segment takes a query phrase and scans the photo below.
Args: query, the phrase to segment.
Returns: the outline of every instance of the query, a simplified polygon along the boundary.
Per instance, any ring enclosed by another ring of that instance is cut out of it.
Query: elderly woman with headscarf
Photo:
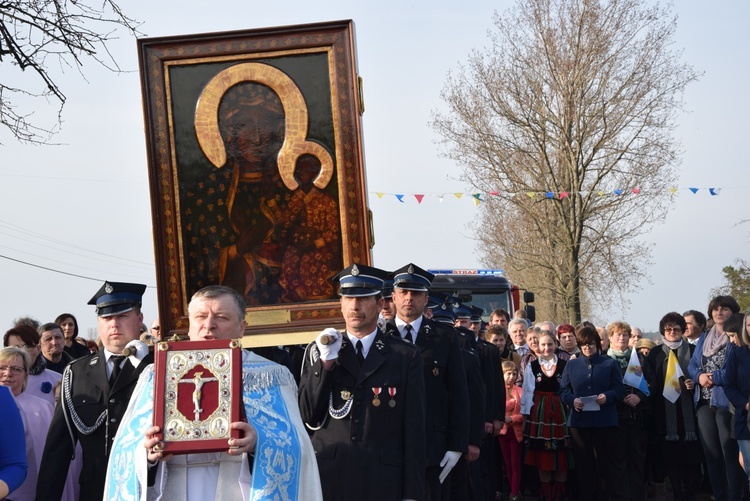
[[[0,385],[8,387],[15,398],[16,404],[21,414],[25,432],[26,453],[28,466],[26,479],[20,487],[11,493],[11,500],[33,500],[35,496],[38,473],[47,433],[54,409],[50,403],[37,397],[24,393],[27,381],[27,376],[30,365],[30,356],[25,350],[15,347],[6,347],[0,351]]]
[[[6,332],[3,339],[4,347],[13,346],[24,349],[30,355],[31,365],[28,371],[27,385],[25,393],[41,398],[54,405],[55,403],[53,388],[60,381],[62,376],[60,373],[47,369],[45,360],[41,353],[40,344],[40,336],[36,329],[27,325],[17,325]]]
[[[686,325],[684,317],[676,312],[670,312],[663,317],[659,324],[659,330],[662,335],[662,345],[651,350],[643,366],[643,372],[649,384],[651,401],[653,410],[653,439],[658,445],[652,451],[659,455],[652,457],[653,465],[652,477],[658,481],[662,481],[666,472],[672,486],[675,501],[692,500],[699,482],[702,457],[701,447],[697,437],[697,424],[692,399],[692,392],[695,388],[694,382],[685,376],[693,351],[695,347],[684,341],[682,335]],[[681,371],[683,376],[679,377]]]
[[[717,501],[742,499],[743,479],[744,475],[739,464],[739,451],[737,443],[731,438],[732,417],[728,400],[723,388],[714,384],[713,373],[723,368],[729,355],[735,346],[724,331],[724,323],[734,313],[739,313],[739,305],[732,296],[717,296],[709,302],[708,313],[714,324],[710,330],[699,338],[689,366],[690,377],[699,384],[699,391],[695,392],[694,399],[699,433],[714,496]]]

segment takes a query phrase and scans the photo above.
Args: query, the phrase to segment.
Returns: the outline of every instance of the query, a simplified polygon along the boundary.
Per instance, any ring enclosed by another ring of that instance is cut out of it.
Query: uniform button
[[[355,440],[356,442],[358,437],[355,435],[354,434],[351,438],[351,439],[354,443]]]
[[[354,420],[354,423],[357,424],[361,421],[357,418],[357,419]]]
[[[116,418],[112,418],[111,417],[110,422],[114,423],[118,421],[117,420]]]
[[[115,403],[115,399],[113,398],[112,398],[108,401],[113,404]]]
[[[315,376],[319,376],[319,372],[315,372],[314,374]]]

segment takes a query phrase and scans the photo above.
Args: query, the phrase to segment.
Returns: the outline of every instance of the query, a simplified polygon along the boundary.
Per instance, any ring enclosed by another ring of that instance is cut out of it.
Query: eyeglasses
[[[677,326],[673,327],[665,327],[664,330],[666,332],[678,332],[676,333],[682,332],[682,328]]]
[[[10,370],[12,374],[19,375],[23,374],[27,371],[24,368],[16,366],[0,366],[0,373],[4,373],[8,370]]]

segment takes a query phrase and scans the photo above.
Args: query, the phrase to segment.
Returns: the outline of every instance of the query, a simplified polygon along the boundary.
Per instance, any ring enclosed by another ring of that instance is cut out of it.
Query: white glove
[[[439,465],[443,468],[439,476],[440,483],[444,483],[443,482],[455,465],[456,465],[462,454],[461,452],[453,451],[446,451],[444,456]]]
[[[326,361],[337,360],[339,351],[342,345],[342,335],[335,329],[331,328],[327,328],[316,338],[315,342],[319,351],[321,360]]]
[[[128,343],[122,353],[127,356],[131,364],[136,368],[139,366],[140,362],[148,353],[149,349],[147,344],[139,340],[133,340]]]

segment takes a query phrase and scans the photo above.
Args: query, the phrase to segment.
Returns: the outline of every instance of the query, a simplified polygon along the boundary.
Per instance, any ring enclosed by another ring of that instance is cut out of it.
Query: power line
[[[102,282],[104,281],[104,279],[85,276],[54,269],[31,263],[7,256],[0,254],[0,258],[1,258],[15,262],[29,266],[60,274],[93,281]],[[147,287],[155,289],[156,286],[147,285]]]

